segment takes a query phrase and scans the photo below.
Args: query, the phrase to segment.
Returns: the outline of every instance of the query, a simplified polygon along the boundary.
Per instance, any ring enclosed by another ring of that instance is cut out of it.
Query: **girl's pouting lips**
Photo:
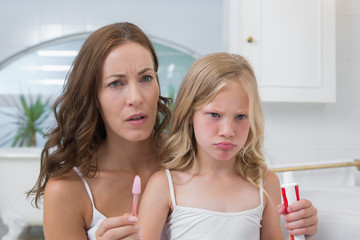
[[[221,142],[219,143],[214,144],[215,146],[221,149],[225,150],[229,150],[234,148],[235,147],[237,146],[230,142]]]

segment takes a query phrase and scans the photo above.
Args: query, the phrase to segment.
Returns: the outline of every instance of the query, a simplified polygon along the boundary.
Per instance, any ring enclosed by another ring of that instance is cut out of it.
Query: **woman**
[[[74,63],[63,92],[54,105],[54,111],[57,123],[54,129],[50,132],[41,156],[41,171],[37,182],[31,193],[36,194],[35,201],[37,206],[41,197],[44,193],[44,232],[46,239],[96,239],[94,234],[101,221],[107,217],[119,216],[130,211],[132,198],[131,187],[135,175],[139,175],[144,183],[159,166],[157,155],[158,149],[161,144],[161,134],[167,124],[170,113],[167,107],[168,99],[160,96],[159,84],[157,75],[158,61],[155,51],[148,37],[136,26],[130,23],[117,23],[102,28],[92,34],[83,45]],[[117,231],[120,237],[130,237],[137,238],[138,228],[127,215],[119,218],[124,227]],[[84,184],[88,185],[92,191],[87,192]]]
[[[35,194],[35,203],[37,207],[42,195],[44,199],[44,232],[46,239],[139,239],[139,228],[136,217],[129,216],[132,203],[132,185],[135,174],[142,178],[142,189],[143,191],[149,178],[160,166],[160,160],[157,155],[162,144],[162,133],[169,121],[168,99],[160,96],[157,72],[158,68],[158,60],[151,42],[141,29],[130,23],[117,23],[103,27],[91,34],[82,47],[74,63],[63,92],[54,105],[56,125],[48,135],[48,139],[42,152],[40,174],[36,184],[29,194]],[[306,207],[303,203],[300,207],[307,214],[316,217],[316,209],[310,205]],[[296,216],[295,220],[302,219]]]

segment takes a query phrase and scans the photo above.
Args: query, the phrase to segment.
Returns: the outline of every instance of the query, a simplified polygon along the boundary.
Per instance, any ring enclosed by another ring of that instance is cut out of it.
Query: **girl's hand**
[[[311,201],[305,199],[301,199],[301,200],[293,204],[288,207],[288,214],[286,214],[285,207],[283,204],[277,205],[278,212],[283,215],[286,222],[285,227],[289,232],[290,235],[306,235],[307,240],[308,239],[317,232],[318,217],[317,216],[317,209],[312,205]]]
[[[141,239],[139,229],[141,228],[137,224],[137,217],[127,214],[122,215],[124,216],[113,217],[105,219],[100,225],[95,234],[97,240],[118,240],[122,239],[131,240],[136,240]]]

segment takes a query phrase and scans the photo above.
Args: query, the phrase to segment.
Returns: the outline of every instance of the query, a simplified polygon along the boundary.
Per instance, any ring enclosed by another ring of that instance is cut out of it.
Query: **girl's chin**
[[[215,158],[216,160],[225,162],[230,161],[234,161],[235,159],[235,155],[231,154],[227,154],[229,155],[224,155],[218,156]]]

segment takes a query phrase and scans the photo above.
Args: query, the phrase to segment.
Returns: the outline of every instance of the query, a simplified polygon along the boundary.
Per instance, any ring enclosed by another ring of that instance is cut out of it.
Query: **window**
[[[24,95],[27,100],[31,98],[35,101],[38,96],[41,96],[43,100],[47,98],[55,99],[61,92],[64,81],[73,61],[82,45],[90,33],[81,33],[63,37],[49,41],[40,44],[20,52],[0,63],[0,147],[10,147],[18,129],[14,123],[14,118],[9,115],[17,114],[17,107],[20,103],[20,96]],[[175,97],[182,80],[190,66],[198,56],[195,52],[180,46],[158,38],[150,37],[159,58],[159,68],[158,72],[161,89],[161,95],[169,97]],[[46,131],[53,121],[53,116],[49,115],[42,128]],[[37,147],[42,147],[44,143],[41,134],[36,134]]]

